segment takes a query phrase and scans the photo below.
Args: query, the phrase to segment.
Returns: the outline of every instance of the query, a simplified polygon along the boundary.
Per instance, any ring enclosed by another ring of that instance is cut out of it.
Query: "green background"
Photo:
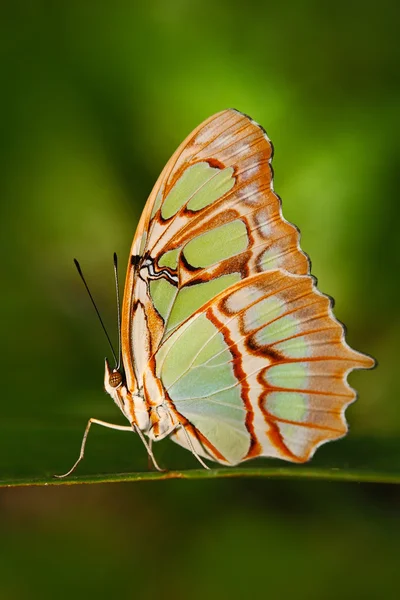
[[[207,116],[233,105],[264,125],[275,145],[275,188],[282,197],[285,217],[302,228],[302,248],[310,254],[320,289],[336,298],[335,315],[347,325],[349,344],[378,358],[378,370],[355,373],[349,378],[361,397],[347,412],[352,432],[346,439],[320,448],[312,466],[400,473],[400,416],[398,390],[398,269],[399,44],[397,2],[271,2],[187,1],[39,2],[2,2],[0,20],[2,86],[0,100],[2,308],[2,395],[0,429],[0,480],[45,476],[66,471],[75,460],[86,421],[91,416],[124,424],[122,417],[103,391],[103,359],[109,350],[71,259],[78,256],[112,336],[117,338],[111,253],[118,251],[123,269],[140,212],[158,174],[181,140]],[[400,487],[289,480],[243,479],[231,480],[153,482],[0,490],[0,597],[8,599],[69,597],[171,598],[246,598],[252,595],[306,598],[398,598]],[[78,474],[117,473],[147,469],[147,459],[137,436],[97,428],[90,433],[86,458]],[[155,447],[160,463],[175,469],[197,467],[190,454],[166,441]]]

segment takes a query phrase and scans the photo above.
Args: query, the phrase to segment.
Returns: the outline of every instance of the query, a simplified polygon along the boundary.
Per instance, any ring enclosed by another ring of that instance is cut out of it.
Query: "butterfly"
[[[357,396],[346,380],[350,370],[374,367],[374,358],[351,349],[345,341],[343,325],[334,318],[331,299],[318,291],[308,257],[299,246],[299,230],[282,217],[280,198],[274,193],[272,166],[273,146],[264,129],[251,118],[231,108],[208,118],[187,137],[167,163],[148,199],[135,234],[129,258],[121,316],[122,369],[105,364],[105,388],[130,423],[128,427],[91,419],[86,429],[79,459],[66,475],[72,472],[83,456],[88,431],[93,422],[115,429],[134,431],[140,436],[155,467],[159,469],[151,443],[168,437],[192,452],[205,468],[204,459],[232,466],[261,455],[301,463],[310,459],[320,444],[343,437],[347,431],[344,410]]]

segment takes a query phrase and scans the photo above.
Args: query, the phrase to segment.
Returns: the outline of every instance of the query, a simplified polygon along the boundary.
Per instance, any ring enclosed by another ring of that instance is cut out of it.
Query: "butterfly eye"
[[[109,385],[114,388],[117,388],[122,382],[122,376],[120,372],[116,370],[115,370],[110,374],[109,379]]]

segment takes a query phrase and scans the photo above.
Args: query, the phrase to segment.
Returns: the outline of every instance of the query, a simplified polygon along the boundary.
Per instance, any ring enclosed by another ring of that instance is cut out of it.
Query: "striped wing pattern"
[[[227,289],[205,305],[163,344],[157,354],[157,367],[172,407],[184,415],[195,428],[190,429],[198,450],[201,454],[199,431],[206,437],[203,454],[223,463],[234,464],[259,455],[274,456],[296,462],[308,460],[320,444],[343,436],[348,431],[343,412],[356,396],[345,380],[351,369],[371,367],[371,359],[349,348],[344,339],[343,328],[332,313],[329,299],[317,291],[312,277],[292,275],[282,270],[273,270],[252,276]],[[175,438],[185,445],[185,439],[178,431]],[[177,356],[185,356],[178,363]],[[201,341],[193,345],[194,339]]]
[[[149,407],[157,403],[154,398],[158,393],[182,427],[175,430],[170,437],[188,448],[188,439],[198,454],[226,464],[235,464],[258,455],[273,456],[296,462],[307,461],[321,443],[343,436],[347,429],[343,410],[355,399],[355,392],[347,385],[347,375],[352,369],[373,367],[373,359],[350,349],[344,339],[343,327],[333,317],[329,299],[318,291],[309,272],[309,260],[299,247],[299,231],[282,217],[280,198],[273,191],[271,162],[272,145],[263,129],[248,117],[234,110],[227,110],[208,119],[187,138],[168,162],[148,200],[133,242],[125,289],[122,319],[122,337],[125,372],[130,389],[141,390]]]

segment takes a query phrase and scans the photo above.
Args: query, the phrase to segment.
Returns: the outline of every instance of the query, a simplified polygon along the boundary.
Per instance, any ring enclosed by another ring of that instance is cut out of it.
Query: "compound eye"
[[[115,370],[110,374],[109,379],[109,385],[114,388],[117,388],[122,382],[122,376],[120,372],[116,370]]]

